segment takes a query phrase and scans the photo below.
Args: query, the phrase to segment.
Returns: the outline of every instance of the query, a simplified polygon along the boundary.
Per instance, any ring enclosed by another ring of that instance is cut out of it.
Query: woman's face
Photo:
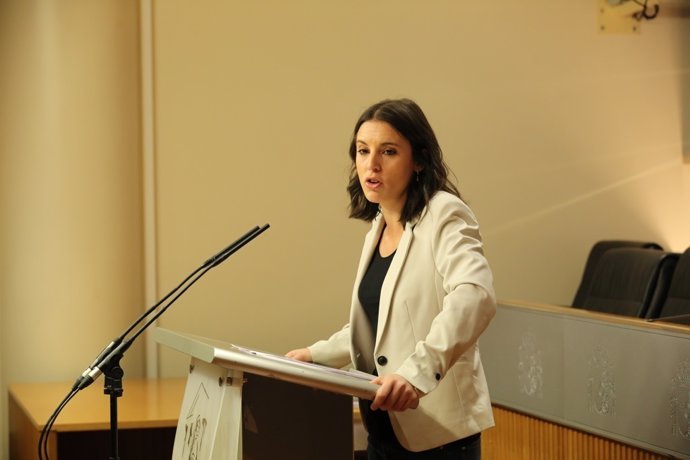
[[[407,188],[414,172],[420,169],[414,164],[411,145],[408,140],[389,124],[383,121],[371,120],[361,125],[356,135],[355,142],[356,147],[355,164],[360,184],[368,201],[379,204],[384,211],[401,212],[404,206],[407,195]]]

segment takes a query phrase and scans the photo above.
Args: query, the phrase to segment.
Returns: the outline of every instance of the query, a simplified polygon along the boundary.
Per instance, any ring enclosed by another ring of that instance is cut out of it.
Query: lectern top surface
[[[194,358],[223,367],[309,386],[320,389],[372,400],[378,386],[370,382],[376,377],[359,371],[337,369],[311,363],[306,363],[283,356],[277,355],[211,339],[173,331],[157,327],[154,333],[155,341],[184,353]]]

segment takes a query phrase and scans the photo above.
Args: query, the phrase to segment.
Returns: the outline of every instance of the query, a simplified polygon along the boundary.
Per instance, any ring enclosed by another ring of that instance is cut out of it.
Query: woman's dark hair
[[[384,100],[373,105],[364,111],[355,125],[349,152],[352,163],[347,189],[350,196],[350,217],[371,222],[379,212],[378,204],[369,202],[366,198],[360,184],[355,164],[357,150],[356,145],[356,136],[362,124],[368,121],[374,120],[386,122],[407,139],[412,148],[413,163],[423,168],[418,174],[418,180],[414,177],[408,185],[406,202],[403,208],[400,221],[405,223],[417,218],[436,192],[442,190],[461,197],[457,187],[448,179],[449,169],[443,160],[442,151],[432,128],[420,107],[411,99],[397,99],[393,100]]]

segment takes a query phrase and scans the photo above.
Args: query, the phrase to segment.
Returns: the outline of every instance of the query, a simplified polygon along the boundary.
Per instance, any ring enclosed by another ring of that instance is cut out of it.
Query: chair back
[[[679,256],[670,284],[666,298],[662,305],[651,307],[648,312],[647,318],[657,319],[674,322],[688,323],[690,319],[690,247]],[[681,318],[675,318],[675,317],[684,316]],[[670,319],[665,320],[665,316]]]
[[[636,317],[645,318],[649,307],[656,308],[665,302],[675,266],[678,259],[678,254],[652,249],[626,247],[622,248],[609,249],[602,254],[593,275],[591,286],[583,302],[583,308],[590,310]]]
[[[601,257],[607,250],[617,248],[630,247],[654,249],[659,250],[664,250],[661,246],[655,242],[622,240],[603,240],[594,244],[590,251],[586,262],[581,281],[572,303],[573,307],[582,307],[585,299],[589,292],[596,267]]]

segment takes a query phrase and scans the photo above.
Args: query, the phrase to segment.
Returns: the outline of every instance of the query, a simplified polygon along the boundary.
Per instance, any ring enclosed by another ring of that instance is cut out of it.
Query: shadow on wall
[[[646,187],[637,181],[605,190],[596,192],[584,197],[579,197],[525,217],[512,225],[504,227],[501,231],[510,232],[510,238],[489,234],[489,256],[496,275],[496,287],[499,298],[506,300],[510,299],[525,300],[564,305],[569,305],[578,286],[589,250],[596,241],[623,235],[635,240],[651,234],[653,239],[660,233],[627,198],[636,191]],[[615,219],[606,220],[601,217],[611,214]]]

